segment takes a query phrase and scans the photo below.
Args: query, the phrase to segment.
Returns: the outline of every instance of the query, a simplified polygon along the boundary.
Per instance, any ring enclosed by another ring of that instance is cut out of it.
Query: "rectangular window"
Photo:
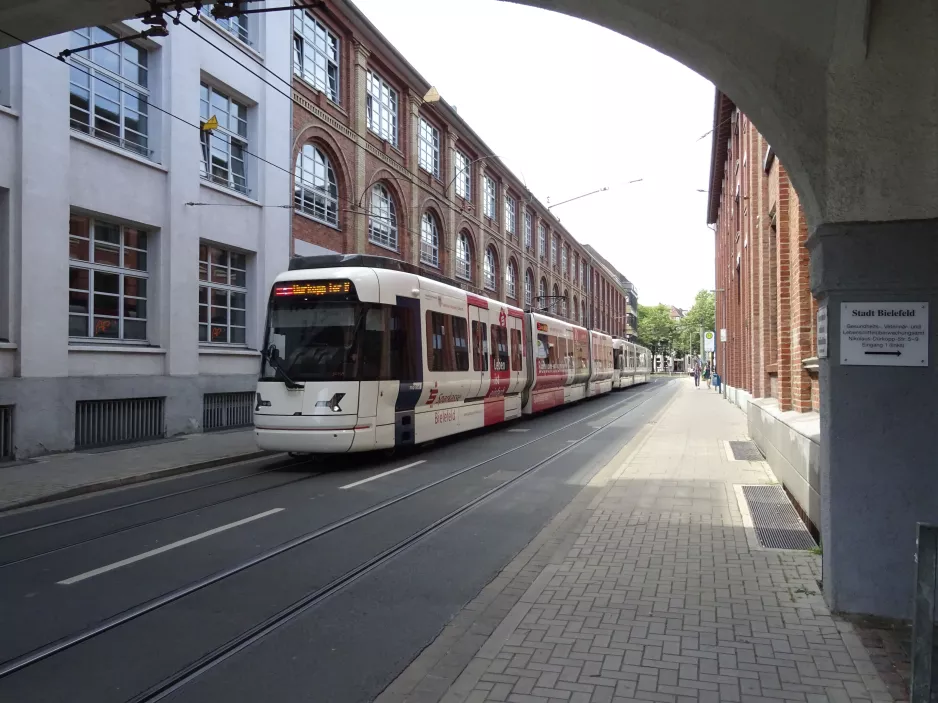
[[[557,261],[557,257],[558,241],[556,237],[551,237],[550,263],[551,267],[556,268]]]
[[[492,324],[491,328],[492,370],[500,372],[510,370],[509,365],[508,330],[504,327]]]
[[[497,220],[497,210],[496,206],[497,198],[496,199],[497,188],[495,180],[488,176],[484,176],[484,197],[483,208],[485,216],[493,220]]]
[[[89,44],[109,41],[119,38],[114,33],[99,27],[71,31],[71,48],[74,52],[70,57],[70,127],[144,156],[150,156],[148,137],[148,54],[144,48],[129,42],[83,51],[76,50]]]
[[[563,245],[561,251],[561,268],[564,276],[569,278],[569,269],[568,264],[569,260],[568,255],[568,247],[565,245]]]
[[[247,107],[238,103],[219,91],[203,83],[200,87],[200,127],[213,117],[217,119],[218,127],[201,133],[202,152],[201,175],[204,179],[233,189],[242,193],[248,193],[246,177],[245,153],[248,149],[247,130]]]
[[[545,259],[547,254],[547,229],[545,223],[539,223],[538,233],[539,239],[539,256],[541,259]]]
[[[429,371],[469,371],[469,361],[467,325],[466,319],[437,312],[427,311],[426,316],[426,328],[428,363]]]
[[[140,230],[84,216],[71,215],[69,225],[69,336],[75,338],[90,338],[143,341],[147,340],[148,233]]]
[[[461,152],[456,151],[454,161],[454,172],[455,194],[468,201],[471,197],[471,177],[470,162],[467,156]]]
[[[478,321],[472,321],[473,355],[473,371],[487,371],[489,358],[487,332],[487,325]]]
[[[524,212],[524,247],[529,250],[533,247],[533,219],[530,211],[526,210]]]
[[[511,197],[506,194],[505,199],[505,209],[506,231],[509,235],[514,235],[516,231],[516,201]]]
[[[398,92],[373,71],[368,71],[366,84],[367,94],[366,110],[368,129],[396,147],[398,142]]]
[[[339,105],[340,99],[339,59],[340,55],[338,38],[312,15],[299,9],[294,11],[294,74],[325,94],[333,102]]]
[[[523,371],[523,355],[522,334],[520,329],[510,329],[511,343],[511,369],[517,371]]]
[[[248,15],[244,13],[238,13],[229,18],[215,18],[215,22],[224,29],[246,44],[250,44],[249,37],[249,32]]]
[[[418,150],[418,156],[419,166],[426,171],[438,177],[440,176],[440,133],[438,129],[421,117],[419,121]]]
[[[202,243],[199,249],[199,341],[203,343],[234,344],[246,344],[246,305],[247,287],[245,255]]]

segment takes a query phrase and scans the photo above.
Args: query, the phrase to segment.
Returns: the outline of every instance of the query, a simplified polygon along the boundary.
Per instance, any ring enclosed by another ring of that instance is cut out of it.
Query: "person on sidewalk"
[[[701,371],[701,365],[699,359],[695,359],[694,372],[694,377],[695,387],[699,387],[700,383]]]
[[[711,371],[710,362],[708,361],[705,366],[703,372],[703,377],[707,384],[707,388],[710,389],[711,387]]]

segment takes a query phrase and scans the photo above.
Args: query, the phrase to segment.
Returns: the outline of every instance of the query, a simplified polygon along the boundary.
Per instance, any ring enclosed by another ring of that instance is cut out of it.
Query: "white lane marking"
[[[276,508],[253,516],[209,530],[117,562],[56,582],[60,585],[70,585],[122,567],[153,556],[219,533],[282,511],[284,508]]]
[[[378,474],[362,480],[342,486],[341,485],[340,490],[352,488],[400,471],[419,465],[426,462],[426,460],[420,460],[410,464]]]
[[[517,433],[528,432],[530,428],[514,428],[506,430],[508,432]]]

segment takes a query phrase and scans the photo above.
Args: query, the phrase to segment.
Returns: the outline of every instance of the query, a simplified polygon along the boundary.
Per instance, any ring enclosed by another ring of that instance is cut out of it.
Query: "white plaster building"
[[[224,410],[205,413],[205,394],[240,393],[210,400],[231,406],[232,418],[246,411],[257,373],[267,294],[274,276],[288,266],[291,180],[290,148],[291,100],[247,71],[247,67],[287,93],[291,74],[291,13],[274,11],[221,25],[209,19],[169,26],[170,36],[73,54],[69,65],[26,45],[0,51],[0,453],[18,458],[132,437],[169,436],[227,422]],[[35,44],[54,56],[64,49],[140,31],[146,26],[135,21],[38,40]],[[223,126],[213,133],[208,176],[203,158],[200,116],[216,115]],[[136,401],[106,404],[93,401],[128,399]]]

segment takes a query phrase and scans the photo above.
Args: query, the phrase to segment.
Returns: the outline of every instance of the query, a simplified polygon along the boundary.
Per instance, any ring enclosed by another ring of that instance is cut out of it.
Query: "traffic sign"
[[[713,352],[715,349],[715,336],[714,332],[709,330],[704,332],[704,352]]]

